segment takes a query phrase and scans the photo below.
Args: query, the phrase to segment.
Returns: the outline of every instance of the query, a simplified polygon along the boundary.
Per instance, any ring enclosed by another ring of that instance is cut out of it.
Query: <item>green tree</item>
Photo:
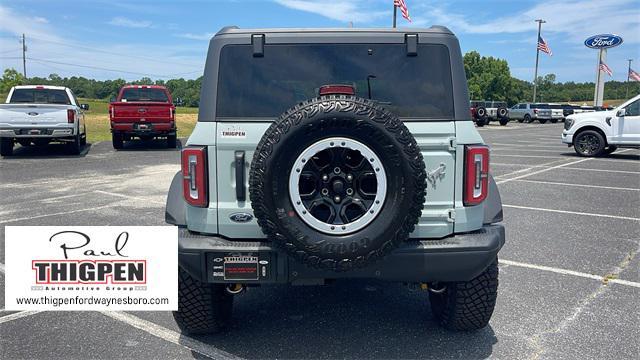
[[[12,87],[17,85],[21,85],[25,83],[25,77],[20,73],[14,69],[10,68],[5,69],[1,80],[0,81],[0,93],[6,94]]]

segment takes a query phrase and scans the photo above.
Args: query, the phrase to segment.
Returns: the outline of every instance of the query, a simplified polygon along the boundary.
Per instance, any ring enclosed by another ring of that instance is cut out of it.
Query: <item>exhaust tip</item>
[[[228,284],[225,289],[229,294],[234,295],[242,293],[246,288],[246,286],[242,284]]]

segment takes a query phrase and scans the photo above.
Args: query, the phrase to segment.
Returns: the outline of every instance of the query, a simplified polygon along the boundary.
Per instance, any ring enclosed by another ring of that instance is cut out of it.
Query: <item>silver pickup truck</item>
[[[17,143],[23,146],[29,146],[33,145],[42,146],[54,141],[67,144],[69,152],[78,155],[86,142],[86,128],[83,110],[88,110],[88,105],[84,104],[80,105],[70,88],[55,86],[26,85],[27,86],[16,86],[11,89],[4,104],[0,104],[0,155],[5,156],[13,155],[13,147]]]

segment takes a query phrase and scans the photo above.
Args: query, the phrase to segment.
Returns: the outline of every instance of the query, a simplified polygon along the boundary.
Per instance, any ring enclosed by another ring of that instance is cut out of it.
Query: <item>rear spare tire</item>
[[[285,112],[265,133],[258,145],[252,161],[250,175],[250,198],[258,224],[271,240],[301,262],[311,267],[341,271],[368,265],[387,254],[408,238],[420,218],[425,198],[425,165],[415,139],[398,117],[369,100],[346,95],[328,95],[306,101]]]

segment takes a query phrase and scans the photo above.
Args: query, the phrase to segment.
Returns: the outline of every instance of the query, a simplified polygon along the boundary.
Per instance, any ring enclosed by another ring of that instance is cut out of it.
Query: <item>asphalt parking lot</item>
[[[560,142],[561,124],[510,124],[504,127],[490,125],[479,130],[492,149],[491,166],[503,198],[507,242],[500,254],[500,286],[497,306],[489,327],[473,333],[454,333],[439,328],[432,319],[426,292],[411,292],[401,285],[370,281],[342,281],[323,287],[265,287],[252,289],[236,298],[232,328],[227,333],[204,337],[181,336],[169,312],[108,313],[90,312],[0,312],[0,357],[5,359],[26,358],[451,358],[557,358],[640,359],[640,256],[640,150],[621,150],[606,158],[581,158]],[[162,225],[164,221],[164,199],[174,173],[178,170],[179,152],[154,145],[150,151],[138,144],[116,153],[107,142],[90,145],[80,157],[68,156],[54,145],[44,150],[20,149],[12,158],[0,159],[0,262],[4,264],[4,225]],[[4,265],[0,265],[0,289],[4,290]]]

